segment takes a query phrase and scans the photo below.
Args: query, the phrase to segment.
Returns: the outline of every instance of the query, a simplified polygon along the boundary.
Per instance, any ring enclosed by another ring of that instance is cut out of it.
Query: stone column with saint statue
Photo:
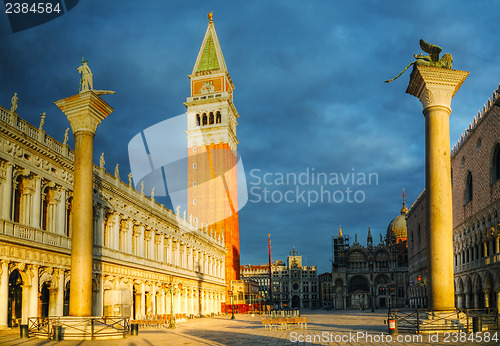
[[[69,316],[92,316],[92,258],[93,236],[93,139],[97,127],[114,109],[99,97],[103,94],[112,94],[114,91],[93,90],[92,75],[86,61],[82,60],[82,64],[78,69],[81,75],[80,86],[80,93],[54,102],[67,117],[70,123],[75,140],[74,175],[73,204],[73,224],[71,258],[71,272]]]

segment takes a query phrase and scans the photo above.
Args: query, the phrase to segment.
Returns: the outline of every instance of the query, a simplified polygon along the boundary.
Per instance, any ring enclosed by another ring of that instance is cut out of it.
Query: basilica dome
[[[399,241],[397,240],[402,238],[407,239],[407,230],[406,217],[408,210],[404,202],[403,203],[403,207],[401,210],[401,214],[397,216],[392,220],[388,226],[387,231],[387,239],[395,240],[396,244]]]

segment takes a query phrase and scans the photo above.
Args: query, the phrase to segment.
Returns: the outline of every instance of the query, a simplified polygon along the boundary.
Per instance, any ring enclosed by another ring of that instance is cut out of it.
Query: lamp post
[[[422,283],[422,278],[419,274],[417,277],[418,284],[421,286],[426,286],[427,282],[427,281],[425,278],[423,282]]]
[[[427,285],[427,279],[422,280],[422,278],[419,274],[417,277],[417,281],[419,286],[424,287]],[[425,295],[423,295],[421,296],[422,291],[425,292],[425,288],[421,290],[419,290],[418,300],[422,299],[422,304],[424,308],[427,305],[425,304],[424,303]],[[418,308],[420,308],[420,304],[417,304]]]
[[[252,302],[252,292],[250,290],[250,281],[247,282],[248,289],[247,287],[248,291],[247,295],[249,299],[249,302],[251,313],[253,313]]]
[[[229,290],[228,293],[230,295],[231,299],[232,315],[231,319],[235,319],[234,310],[233,292],[232,290]]]
[[[170,294],[171,299],[170,314],[169,328],[176,328],[175,317],[173,313],[173,296],[177,291],[177,290],[172,281],[172,276],[170,276],[170,282],[167,287],[168,290]],[[180,284],[178,285],[179,291],[182,287],[182,284]]]
[[[387,284],[387,306],[389,307],[389,311],[391,311],[391,284],[389,281]]]
[[[374,289],[375,288],[371,287],[371,312],[375,312],[374,307],[375,304]]]

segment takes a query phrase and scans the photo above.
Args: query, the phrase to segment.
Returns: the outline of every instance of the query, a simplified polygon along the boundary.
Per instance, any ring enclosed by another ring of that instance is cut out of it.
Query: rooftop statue
[[[104,168],[105,163],[104,154],[105,153],[102,153],[99,160],[100,166],[100,168]]]
[[[45,122],[46,112],[44,112],[40,114],[41,117],[39,126],[39,130],[43,130],[44,122]]]
[[[12,104],[10,111],[13,115],[16,111],[18,106],[18,102],[19,98],[17,97],[17,93],[14,93],[14,95],[11,100],[11,104]]]
[[[403,71],[395,77],[389,80],[386,80],[385,83],[391,82],[400,77],[411,65],[418,66],[428,66],[442,68],[451,69],[453,60],[452,55],[448,53],[444,54],[441,58],[439,58],[442,48],[436,45],[429,44],[422,39],[420,39],[420,46],[423,51],[430,55],[423,55],[422,53],[413,55],[416,59],[416,60],[407,65]]]
[[[68,136],[69,128],[67,128],[64,134],[63,145],[67,144],[68,138]]]

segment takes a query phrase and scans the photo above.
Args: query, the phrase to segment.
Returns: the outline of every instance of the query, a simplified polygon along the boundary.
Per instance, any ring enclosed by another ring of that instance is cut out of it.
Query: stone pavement
[[[308,310],[302,312],[302,316],[307,317],[308,330],[295,329],[291,330],[264,330],[260,316],[242,315],[237,315],[235,320],[230,320],[230,315],[218,317],[189,320],[184,323],[179,323],[177,329],[155,328],[140,329],[138,336],[131,336],[121,340],[97,341],[64,341],[58,342],[41,339],[20,339],[18,328],[8,331],[0,331],[0,345],[17,345],[22,346],[45,345],[111,345],[115,346],[124,345],[131,346],[148,345],[270,345],[347,345],[383,345],[387,344],[404,345],[500,345],[499,341],[477,342],[477,338],[466,340],[464,334],[460,343],[460,335],[433,335],[431,340],[428,335],[412,335],[406,334],[392,337],[392,343],[387,333],[387,326],[383,323],[387,316],[386,310],[378,310],[372,314],[369,310],[361,311],[338,311]],[[500,330],[491,334],[500,338]]]

